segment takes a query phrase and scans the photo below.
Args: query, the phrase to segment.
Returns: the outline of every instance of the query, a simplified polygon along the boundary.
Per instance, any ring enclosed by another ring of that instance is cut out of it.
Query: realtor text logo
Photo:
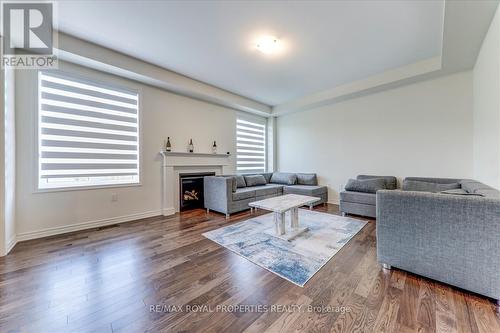
[[[3,39],[2,66],[20,68],[53,68],[56,64],[56,59],[53,54],[53,3],[4,2],[2,3],[3,21]]]

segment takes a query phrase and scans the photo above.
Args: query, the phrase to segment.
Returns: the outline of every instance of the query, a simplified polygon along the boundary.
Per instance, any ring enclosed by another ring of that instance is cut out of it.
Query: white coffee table
[[[249,207],[258,208],[274,212],[275,232],[273,235],[281,239],[289,241],[300,235],[308,230],[308,227],[299,227],[298,210],[299,207],[306,205],[312,208],[312,204],[320,199],[319,197],[315,197],[293,194],[286,194],[288,195],[279,196],[249,203]],[[285,219],[287,210],[291,212],[290,230],[287,232],[285,225]]]

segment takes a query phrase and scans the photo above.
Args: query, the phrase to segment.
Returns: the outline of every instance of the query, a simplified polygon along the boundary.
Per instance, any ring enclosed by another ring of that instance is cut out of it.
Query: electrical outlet
[[[111,197],[111,201],[114,202],[118,201],[118,198],[116,193],[112,193]]]

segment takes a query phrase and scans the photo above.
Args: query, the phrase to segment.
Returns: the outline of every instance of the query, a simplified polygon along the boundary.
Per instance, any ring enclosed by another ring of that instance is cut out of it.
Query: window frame
[[[36,70],[34,81],[34,89],[35,99],[33,123],[34,142],[32,156],[34,160],[32,164],[34,176],[33,182],[33,193],[61,192],[117,188],[136,187],[142,186],[143,174],[143,149],[142,145],[143,139],[142,122],[142,89],[138,87],[131,88],[121,84],[113,82],[116,78],[112,78],[106,82],[100,79],[94,79],[90,73],[87,75],[82,75],[73,71],[66,71],[58,69],[46,70]],[[40,117],[41,85],[41,76],[44,72],[57,74],[92,84],[96,84],[113,89],[120,89],[137,93],[138,98],[137,111],[138,137],[137,151],[138,157],[138,178],[137,182],[124,183],[120,184],[95,184],[87,185],[65,186],[50,188],[39,188],[40,166],[40,152],[41,144],[40,140],[41,134]]]
[[[235,154],[235,172],[238,174],[256,174],[260,172],[253,170],[243,170],[239,171],[237,161],[238,163],[237,140],[238,136],[237,131],[238,131],[237,127],[237,123],[238,119],[251,122],[260,122],[264,127],[264,162],[265,160],[264,167],[264,173],[268,172],[268,118],[249,114],[244,114],[240,112],[236,113],[235,125],[235,145],[236,149]]]

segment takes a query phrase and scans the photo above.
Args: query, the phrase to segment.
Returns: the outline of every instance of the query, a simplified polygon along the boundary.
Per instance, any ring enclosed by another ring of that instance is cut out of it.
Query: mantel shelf
[[[172,152],[160,151],[160,155],[161,154],[166,157],[171,156],[188,156],[207,157],[217,157],[219,158],[224,157],[229,157],[232,155],[228,154],[223,154],[203,153],[199,153],[179,152]]]

